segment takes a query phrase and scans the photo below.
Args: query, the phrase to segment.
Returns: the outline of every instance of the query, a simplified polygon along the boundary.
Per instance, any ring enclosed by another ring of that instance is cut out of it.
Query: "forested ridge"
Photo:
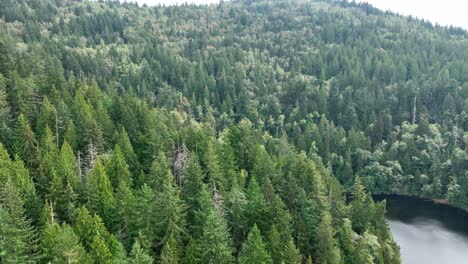
[[[110,1],[1,0],[0,9],[0,263],[360,263],[400,263],[399,251],[385,221],[385,202],[374,203],[369,192],[405,194],[443,199],[459,207],[468,208],[468,32],[459,28],[435,26],[426,22],[381,11],[369,5],[329,0],[235,1],[206,6],[183,5],[150,7]]]

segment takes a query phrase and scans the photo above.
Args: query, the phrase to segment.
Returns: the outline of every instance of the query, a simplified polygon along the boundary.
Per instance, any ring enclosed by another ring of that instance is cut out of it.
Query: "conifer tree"
[[[232,245],[232,241],[225,221],[217,211],[211,210],[208,214],[203,230],[203,234],[199,241],[200,262],[205,263],[211,263],[215,264],[226,263],[234,263],[233,250]]]
[[[37,176],[37,182],[39,190],[41,194],[45,195],[50,188],[51,184],[56,173],[55,166],[58,159],[58,149],[55,143],[52,132],[48,126],[46,126],[42,137],[40,143],[39,154],[38,158],[39,164]]]
[[[179,247],[177,242],[172,235],[171,235],[164,246],[162,250],[160,263],[163,264],[176,264],[180,263],[180,252]]]
[[[90,254],[95,263],[109,264],[113,263],[112,262],[113,257],[111,252],[105,242],[103,238],[99,235],[95,235],[90,246]]]
[[[130,172],[124,156],[121,150],[121,147],[117,144],[115,147],[112,157],[108,162],[106,168],[107,173],[108,171],[109,178],[114,189],[117,189],[120,184],[124,182],[129,186],[133,185],[132,184],[132,180]]]
[[[265,244],[262,240],[262,236],[258,228],[255,224],[249,234],[247,239],[242,246],[242,249],[239,255],[239,264],[245,264],[264,263],[266,264],[273,263],[270,254],[267,252]]]
[[[47,126],[48,127],[55,131],[55,125],[56,111],[53,105],[52,105],[47,97],[45,97],[42,101],[41,108],[39,112],[39,115],[37,119],[36,130],[36,135],[40,138],[42,138],[45,132]],[[56,142],[56,140],[53,141]]]
[[[245,209],[247,201],[244,193],[237,183],[237,180],[234,180],[232,184],[230,192],[226,203],[227,207],[226,217],[233,237],[234,244],[236,248],[240,248],[242,241],[245,236],[245,231],[244,227],[246,222],[245,217]]]
[[[214,144],[209,140],[205,150],[205,154],[203,158],[204,163],[206,168],[207,180],[209,184],[215,186],[223,193],[226,187],[226,180],[222,170],[221,171],[221,166],[219,160]]]
[[[46,263],[92,263],[90,260],[88,255],[73,230],[69,225],[65,224],[63,226],[59,226],[57,222],[53,223],[48,223],[42,232],[41,241],[41,248],[42,260]]]
[[[202,185],[199,193],[199,197],[197,197],[197,206],[193,213],[193,219],[191,227],[192,231],[192,236],[197,239],[201,237],[203,232],[203,226],[206,224],[207,216],[211,210],[215,210],[215,206],[213,200],[213,195],[208,191],[206,186]]]
[[[1,143],[0,144],[0,182],[3,184],[7,181],[10,176],[12,163],[11,159],[7,151]]]
[[[37,260],[36,250],[37,250],[35,231],[31,224],[31,221],[27,219],[25,215],[24,204],[18,189],[13,184],[11,180],[7,180],[5,184],[0,187],[0,226],[3,226],[0,229],[0,260],[4,263],[35,263]]]
[[[7,143],[10,136],[11,124],[11,109],[7,100],[6,80],[4,76],[0,73],[0,142],[2,142]]]
[[[199,257],[200,253],[199,250],[199,246],[197,245],[197,241],[191,237],[190,237],[189,241],[185,248],[184,253],[184,255],[182,263],[187,264],[194,264],[199,263]]]
[[[104,167],[98,158],[94,167],[94,168],[88,176],[86,180],[86,197],[88,206],[91,211],[100,215],[106,224],[109,228],[113,228],[115,223],[116,215],[116,203],[112,189],[112,187]]]
[[[284,250],[284,252],[283,256],[285,261],[292,264],[301,264],[302,262],[302,257],[299,251],[295,245],[293,240],[291,239]]]
[[[268,238],[269,240],[268,246],[269,244],[269,250],[271,253],[272,260],[275,264],[279,263],[281,264],[283,261],[283,252],[286,246],[282,241],[281,236],[278,230],[275,225],[272,225]]]
[[[136,208],[135,219],[138,232],[140,232],[140,235],[149,241],[153,244],[157,243],[156,240],[157,239],[156,220],[155,214],[159,213],[156,209],[156,197],[154,192],[148,185],[144,184],[141,189],[137,191],[136,196]]]
[[[248,228],[254,226],[252,225],[257,224],[259,229],[264,231],[268,230],[269,226],[269,221],[270,213],[263,194],[257,181],[255,177],[252,177],[246,192],[246,198],[247,202],[245,206],[245,224],[244,228]]]
[[[180,190],[175,184],[174,178],[170,172],[161,180],[163,180],[160,192],[156,194],[155,215],[155,226],[156,236],[159,242],[158,245],[164,245],[168,240],[170,235],[172,235],[176,241],[180,241],[182,235],[186,233],[186,206],[180,197]]]
[[[325,264],[332,263],[340,263],[341,259],[341,255],[334,236],[334,232],[331,220],[331,217],[329,213],[325,212],[319,225],[316,232],[315,241],[316,263],[321,263]]]
[[[365,230],[369,222],[370,213],[369,215],[369,209],[366,205],[367,194],[361,182],[361,178],[357,177],[354,184],[353,199],[351,203],[351,219],[353,228],[357,233],[362,234]]]
[[[139,172],[139,169],[138,158],[134,151],[134,149],[126,131],[123,127],[118,131],[116,143],[120,146],[123,155],[129,167],[130,172],[135,176],[135,174]]]
[[[129,264],[152,264],[154,263],[154,259],[141,247],[139,242],[135,241],[132,247],[128,261]]]
[[[35,136],[31,128],[29,123],[24,114],[20,114],[17,119],[16,123],[15,132],[15,136],[13,148],[15,152],[24,160],[29,167],[36,165],[37,161],[38,149],[38,144]]]
[[[37,193],[35,185],[33,180],[30,175],[29,170],[25,166],[23,161],[17,156],[15,156],[15,160],[11,164],[10,178],[12,182],[18,189],[24,201],[24,205],[25,211],[27,218],[32,220],[33,224],[37,224],[37,220],[42,206],[39,195]]]
[[[81,179],[79,174],[79,170],[76,157],[73,152],[71,145],[65,140],[61,147],[56,168],[57,175],[58,175],[62,178],[66,179],[66,181],[76,192],[79,188]]]
[[[124,244],[125,248],[129,249],[132,245],[133,238],[137,237],[138,231],[138,217],[139,219],[138,210],[138,202],[137,198],[129,186],[124,182],[120,184],[120,185],[116,192],[115,197],[116,199],[118,220],[116,224],[116,228],[118,235],[119,234],[118,238]]]
[[[146,178],[147,178],[146,183],[156,192],[158,192],[162,190],[163,184],[167,177],[173,177],[171,171],[169,164],[165,155],[161,152],[159,152],[157,157],[152,163],[148,174]]]
[[[188,208],[188,221],[191,222],[194,220],[195,211],[199,210],[200,205],[199,204],[199,200],[200,194],[203,188],[204,188],[202,170],[195,155],[193,155],[190,159],[188,166],[184,173],[184,179],[182,187],[182,195],[186,204]]]

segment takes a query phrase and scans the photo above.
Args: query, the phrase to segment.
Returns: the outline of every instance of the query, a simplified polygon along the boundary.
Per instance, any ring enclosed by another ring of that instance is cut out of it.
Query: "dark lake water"
[[[375,196],[376,200],[387,199],[387,219],[395,241],[399,244],[401,252],[403,264],[468,264],[468,213],[460,209],[455,208],[451,206],[440,204],[435,204],[429,200],[400,196]]]

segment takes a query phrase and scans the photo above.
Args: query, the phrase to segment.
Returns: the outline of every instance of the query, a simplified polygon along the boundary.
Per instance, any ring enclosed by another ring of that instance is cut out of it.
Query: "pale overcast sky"
[[[442,25],[453,25],[462,27],[468,30],[468,0],[366,0],[376,7],[385,10],[390,10],[405,15],[412,15],[419,18],[423,18],[434,23],[438,23]],[[148,5],[159,4],[159,3],[167,5],[185,3],[193,3],[206,4],[219,2],[219,0],[136,0],[139,4],[147,3]]]

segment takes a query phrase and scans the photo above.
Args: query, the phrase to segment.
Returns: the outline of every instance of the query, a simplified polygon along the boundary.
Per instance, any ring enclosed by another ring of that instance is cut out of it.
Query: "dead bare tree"
[[[183,176],[185,171],[189,164],[190,152],[187,147],[184,141],[181,146],[178,147],[174,154],[174,162],[173,166],[174,170],[174,175],[180,187],[183,181]]]

